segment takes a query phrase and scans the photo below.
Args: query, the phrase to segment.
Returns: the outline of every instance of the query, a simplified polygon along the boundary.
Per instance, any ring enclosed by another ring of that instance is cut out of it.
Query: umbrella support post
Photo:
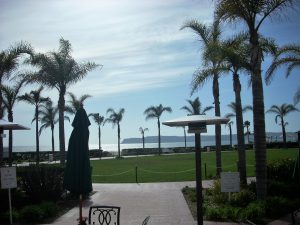
[[[82,225],[82,221],[83,223],[82,218],[82,196],[80,193],[79,200],[79,225]]]

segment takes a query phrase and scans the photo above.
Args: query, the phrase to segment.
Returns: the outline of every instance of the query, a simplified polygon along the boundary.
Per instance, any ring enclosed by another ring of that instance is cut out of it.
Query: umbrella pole
[[[82,223],[82,196],[80,193],[79,200],[79,224],[81,225]]]

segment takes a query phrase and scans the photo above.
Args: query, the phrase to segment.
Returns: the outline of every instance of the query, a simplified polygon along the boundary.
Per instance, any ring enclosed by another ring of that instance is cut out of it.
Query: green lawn
[[[93,168],[93,183],[132,183],[136,182],[136,176],[135,169],[137,166],[137,177],[139,183],[152,182],[188,181],[191,181],[195,179],[195,166],[194,153],[188,154],[169,155],[159,156],[155,156],[139,157],[120,159],[95,160],[91,161],[91,165]],[[274,149],[267,151],[267,156],[268,162],[284,158],[296,158],[297,153],[297,149]],[[205,173],[204,166],[206,163],[207,169],[207,174],[208,178],[215,175],[215,152],[204,152],[202,155],[202,165],[203,179],[205,179]],[[222,152],[222,163],[223,171],[236,171],[237,151],[231,151],[229,152]],[[251,150],[246,151],[247,163],[247,176],[254,176],[254,152]]]

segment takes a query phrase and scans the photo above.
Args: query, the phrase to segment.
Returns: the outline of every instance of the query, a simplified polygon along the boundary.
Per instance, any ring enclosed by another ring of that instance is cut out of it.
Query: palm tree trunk
[[[266,144],[265,121],[264,98],[263,91],[263,87],[261,75],[262,52],[259,46],[258,37],[257,31],[253,27],[250,38],[251,50],[251,62],[250,60],[251,68],[252,89],[253,101],[253,111],[254,133],[254,141],[256,176],[256,183],[257,199],[261,200],[265,199],[267,194],[267,182],[266,159]]]
[[[35,112],[36,128],[36,164],[39,165],[40,158],[39,157],[39,137],[38,130],[39,132],[38,127],[38,106],[35,107]]]
[[[99,157],[101,160],[102,154],[101,139],[101,129],[99,124],[98,129],[99,143],[99,153],[100,157]]]
[[[54,158],[54,156],[55,147],[53,146],[55,146],[54,139],[54,127],[55,126],[51,125],[51,131],[52,139],[51,137],[52,148],[52,152]]]
[[[65,93],[65,88],[61,88],[60,92],[59,93],[59,99],[58,103],[59,111],[59,138],[60,156],[60,164],[63,165],[65,164],[65,142],[64,125],[64,117],[65,101],[64,97]]]
[[[160,121],[158,117],[158,155],[161,155],[161,143],[160,128]]]
[[[12,130],[9,130],[9,166],[12,166],[12,156],[13,140],[13,134]],[[8,114],[8,120],[9,122],[13,122],[13,113],[11,110]]]
[[[242,105],[240,93],[241,93],[241,85],[239,79],[239,75],[235,72],[233,75],[233,85],[235,94],[236,112],[236,118],[237,138],[238,157],[239,161],[238,163],[239,167],[240,179],[241,184],[247,184],[246,171],[246,165],[245,146],[244,131],[243,126],[243,122]]]
[[[186,140],[186,132],[185,127],[183,127],[184,131],[184,135],[185,147],[185,151],[187,147]]]
[[[143,150],[145,146],[144,145],[144,132],[142,135],[143,146]]]
[[[284,120],[282,116],[281,119],[282,130],[283,140],[283,145],[285,149],[286,147],[286,134]]]
[[[118,122],[118,156],[120,159],[120,126]]]
[[[245,127],[247,128],[247,139],[249,145],[249,134],[250,136],[249,130],[249,126]]]
[[[221,125],[215,125],[215,132],[216,150],[216,176],[219,177],[222,170],[221,159]],[[218,75],[214,75],[213,80],[213,92],[215,108],[215,116],[220,116],[220,109],[219,94],[219,90]]]

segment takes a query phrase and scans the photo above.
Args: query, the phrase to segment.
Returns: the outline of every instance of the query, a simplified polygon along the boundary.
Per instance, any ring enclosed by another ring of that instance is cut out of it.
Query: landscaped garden
[[[230,219],[236,221],[244,220],[245,218],[252,219],[258,215],[268,216],[279,213],[290,212],[299,203],[299,184],[290,184],[289,182],[292,175],[291,170],[292,166],[297,154],[298,149],[273,149],[267,151],[268,157],[268,179],[268,197],[266,201],[262,202],[256,202],[255,189],[255,185],[251,184],[240,192],[232,195],[229,201],[228,196],[220,192],[220,186],[217,180],[213,189],[205,191],[205,202],[204,206],[206,219],[219,220],[226,220]],[[67,210],[77,205],[78,201],[77,197],[67,194],[63,188],[63,177],[64,167],[57,165],[42,165],[33,165],[26,167],[17,167],[18,188],[12,190],[13,213],[13,221],[23,224],[28,223],[49,222]],[[195,180],[195,165],[194,153],[189,153],[185,154],[136,157],[128,158],[97,160],[92,160],[91,163],[93,178],[93,183],[135,183],[154,182],[191,181]],[[207,167],[206,178],[211,180],[215,173],[215,152],[202,152],[202,165]],[[222,159],[223,171],[236,171],[237,151],[226,151],[222,153]],[[253,150],[247,150],[247,176],[254,176],[254,154]],[[195,208],[195,194],[193,188],[185,188],[183,191],[188,201],[191,208]],[[8,204],[1,204],[1,214],[0,212],[1,223],[8,223],[9,219]],[[1,202],[8,202],[7,190],[0,190]],[[274,163],[279,160],[283,160],[280,164]],[[205,171],[203,168],[203,179],[205,179]],[[292,160],[285,160],[288,158]]]

